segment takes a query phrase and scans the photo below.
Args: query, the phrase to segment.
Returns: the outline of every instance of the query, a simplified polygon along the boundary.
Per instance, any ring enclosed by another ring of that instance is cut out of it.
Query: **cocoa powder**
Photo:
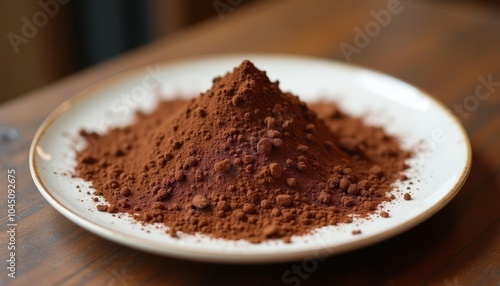
[[[386,134],[382,128],[366,126],[362,119],[346,116],[332,103],[319,103],[308,106],[295,95],[279,90],[279,82],[270,82],[265,73],[256,69],[250,61],[245,62],[223,77],[214,78],[212,89],[189,101],[175,100],[161,102],[151,115],[138,113],[134,124],[127,127],[112,129],[103,134],[82,130],[81,134],[87,146],[76,154],[77,164],[74,175],[92,183],[94,195],[103,196],[108,205],[97,204],[98,211],[127,213],[143,223],[162,223],[169,227],[169,234],[175,238],[177,230],[190,234],[198,232],[225,239],[243,239],[256,243],[272,238],[280,238],[289,243],[291,235],[301,235],[323,226],[352,222],[352,215],[364,216],[375,211],[381,202],[391,200],[387,194],[396,180],[404,178],[405,161],[412,153],[402,149],[397,139]]]

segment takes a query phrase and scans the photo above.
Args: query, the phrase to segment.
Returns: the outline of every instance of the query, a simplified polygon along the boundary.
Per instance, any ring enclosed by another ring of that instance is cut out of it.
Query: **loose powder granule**
[[[244,239],[255,243],[278,237],[289,243],[292,235],[303,235],[319,227],[352,222],[351,215],[365,216],[374,211],[381,202],[391,200],[387,195],[396,180],[404,178],[402,172],[406,167],[405,161],[412,153],[402,149],[397,139],[386,134],[382,128],[366,126],[362,120],[344,115],[333,103],[319,103],[307,106],[296,96],[280,90],[277,82],[270,82],[265,72],[258,70],[249,60],[245,62],[223,77],[214,78],[212,89],[189,101],[177,100],[161,102],[151,115],[137,114],[135,123],[127,127],[110,129],[104,135],[82,130],[80,134],[86,142],[85,148],[76,154],[77,162],[74,175],[91,182],[96,195],[102,195],[109,206],[96,205],[100,211],[128,213],[142,223],[162,223],[169,227],[169,236],[176,237],[177,230],[191,234],[197,232],[224,239]]]
[[[405,200],[411,200],[411,195],[408,193],[404,193],[404,196],[403,196]]]

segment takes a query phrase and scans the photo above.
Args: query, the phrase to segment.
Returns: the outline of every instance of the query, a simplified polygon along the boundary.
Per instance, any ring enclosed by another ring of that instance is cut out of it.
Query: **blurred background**
[[[0,2],[0,33],[3,38],[0,44],[0,103],[1,103],[80,70],[91,66],[160,37],[168,36],[182,29],[211,17],[218,17],[217,9],[230,9],[223,4],[237,3],[242,7],[258,0],[236,0],[216,2],[211,0],[143,0],[139,1],[105,0],[48,0],[30,1],[6,0]]]
[[[211,17],[219,17],[218,10],[231,9],[230,5],[240,8],[262,0],[146,0],[142,1],[102,0],[47,0],[31,1],[5,0],[0,2],[0,33],[4,37],[0,44],[0,103],[33,90],[68,75],[101,62],[160,37],[167,37]],[[499,8],[493,3],[500,3],[496,0],[482,0],[493,8]]]

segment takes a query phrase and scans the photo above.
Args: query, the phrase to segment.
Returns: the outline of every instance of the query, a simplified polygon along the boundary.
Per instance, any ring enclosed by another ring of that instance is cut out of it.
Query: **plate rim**
[[[226,53],[201,56],[184,57],[167,60],[157,61],[114,74],[91,85],[77,92],[68,99],[64,101],[47,116],[36,131],[29,150],[29,167],[32,178],[38,190],[51,206],[68,219],[86,230],[119,244],[151,253],[197,261],[241,264],[260,263],[273,263],[291,261],[295,261],[309,257],[336,255],[371,245],[393,237],[410,229],[426,220],[439,211],[453,199],[464,184],[470,172],[472,161],[472,151],[469,137],[460,121],[444,104],[422,89],[391,75],[362,66],[345,63],[327,58],[301,55],[276,53]],[[268,254],[256,253],[232,253],[228,252],[223,255],[217,250],[193,250],[188,247],[180,245],[173,245],[166,247],[160,243],[154,242],[109,229],[83,217],[66,207],[54,197],[51,190],[47,188],[37,170],[36,153],[36,147],[46,131],[62,114],[68,111],[82,100],[107,87],[123,80],[143,73],[145,68],[154,64],[162,67],[185,63],[199,62],[205,60],[229,59],[232,58],[266,59],[299,60],[340,66],[344,68],[365,70],[390,78],[408,85],[418,90],[419,94],[432,102],[442,112],[448,115],[463,139],[466,146],[466,158],[465,165],[455,183],[445,195],[430,207],[421,212],[414,218],[389,229],[381,233],[362,238],[356,241],[310,249]]]

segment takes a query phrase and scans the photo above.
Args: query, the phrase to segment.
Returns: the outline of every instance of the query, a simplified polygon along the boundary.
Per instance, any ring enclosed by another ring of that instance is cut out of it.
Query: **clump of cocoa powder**
[[[376,210],[381,202],[390,200],[387,194],[396,180],[401,178],[409,152],[402,149],[397,139],[388,135],[380,128],[366,126],[361,119],[353,118],[341,113],[333,103],[320,103],[308,106],[293,95],[280,90],[277,82],[270,82],[265,73],[256,69],[250,61],[245,62],[223,77],[214,78],[212,89],[189,101],[177,100],[161,102],[151,115],[138,114],[135,123],[127,127],[111,129],[104,134],[82,131],[87,146],[76,154],[77,162],[74,175],[91,182],[95,190],[94,195],[102,195],[110,206],[97,205],[99,211],[130,213],[139,221],[146,223],[162,223],[169,227],[171,237],[178,231],[189,233],[201,232],[217,238],[246,240],[257,243],[270,238],[281,238],[288,243],[291,235],[302,235],[318,227],[350,222],[352,215],[365,215]]]

